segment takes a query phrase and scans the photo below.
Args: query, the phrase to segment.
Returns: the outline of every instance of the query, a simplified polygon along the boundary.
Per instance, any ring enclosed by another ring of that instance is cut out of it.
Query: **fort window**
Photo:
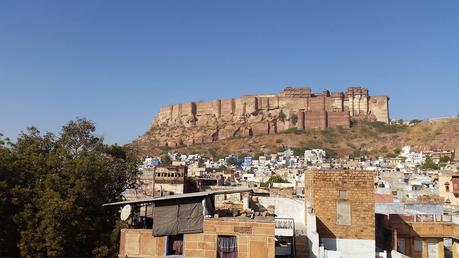
[[[449,184],[447,181],[445,184],[445,190],[446,192],[450,192]]]
[[[181,257],[183,254],[183,234],[179,234],[177,235],[173,235],[167,236],[166,245],[167,245],[166,252],[166,256],[170,256],[177,257],[177,256]]]
[[[237,240],[235,236],[218,236],[217,243],[217,258],[237,258]]]

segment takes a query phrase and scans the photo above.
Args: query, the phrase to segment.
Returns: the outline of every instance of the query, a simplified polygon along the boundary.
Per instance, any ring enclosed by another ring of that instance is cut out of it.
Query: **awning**
[[[127,201],[116,202],[103,204],[102,206],[120,206],[128,204],[146,204],[169,200],[173,200],[185,198],[193,198],[200,197],[204,198],[208,196],[226,194],[236,193],[249,192],[253,192],[253,190],[249,188],[236,188],[234,189],[222,190],[216,191],[200,192],[188,193],[177,195],[172,195],[160,197],[149,198]]]

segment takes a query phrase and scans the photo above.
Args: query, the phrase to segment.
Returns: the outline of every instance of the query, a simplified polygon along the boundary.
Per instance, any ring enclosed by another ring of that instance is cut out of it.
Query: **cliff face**
[[[181,145],[190,145],[200,143],[208,143],[227,138],[273,134],[292,128],[296,128],[300,130],[311,129],[322,129],[330,127],[350,127],[350,119],[369,120],[389,123],[388,96],[368,96],[368,89],[357,87],[348,88],[346,92],[337,92],[331,93],[326,90],[321,93],[312,93],[310,88],[296,88],[288,87],[278,94],[249,95],[234,99],[221,99],[208,102],[193,102],[166,106],[161,108],[148,133],[138,138],[135,142],[142,145],[175,147]]]

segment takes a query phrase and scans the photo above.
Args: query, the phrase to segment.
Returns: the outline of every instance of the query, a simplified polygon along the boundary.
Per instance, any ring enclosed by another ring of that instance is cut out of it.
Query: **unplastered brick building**
[[[373,172],[363,171],[339,170],[319,170],[305,172],[305,181],[306,221],[309,232],[315,233],[307,235],[312,239],[311,253],[315,253],[314,249],[319,247],[314,245],[314,237],[318,237],[318,244],[323,246],[325,250],[334,251],[340,254],[342,258],[361,257],[375,257],[375,219],[374,196],[374,177]],[[316,216],[308,216],[308,214],[313,214]]]

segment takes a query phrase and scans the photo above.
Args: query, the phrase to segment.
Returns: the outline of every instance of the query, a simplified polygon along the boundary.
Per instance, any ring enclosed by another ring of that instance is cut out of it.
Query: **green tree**
[[[257,150],[254,155],[253,158],[254,160],[258,160],[260,156],[264,156],[265,155],[264,152],[260,151],[262,150]]]
[[[329,158],[336,158],[338,157],[338,153],[333,149],[327,148],[324,147],[323,149],[326,153],[326,157]]]
[[[160,164],[163,165],[172,165],[172,161],[168,154],[164,155],[163,155],[160,160]]]
[[[425,161],[422,165],[421,168],[424,169],[438,170],[439,168],[440,167],[436,164],[434,162],[430,157],[427,157]]]
[[[441,158],[440,156],[440,161],[438,162],[442,163],[446,163],[450,161],[450,158],[447,156],[442,156]]]
[[[233,166],[231,165],[240,166],[242,164],[242,160],[239,160],[235,157],[230,157],[226,159],[226,162],[228,166]]]
[[[272,175],[266,182],[262,182],[260,185],[264,187],[268,186],[271,183],[290,183],[288,182],[290,181],[286,180],[279,175]]]
[[[13,216],[18,212],[17,205],[15,205],[14,196],[14,189],[19,179],[16,175],[13,164],[15,163],[11,150],[8,146],[10,145],[8,139],[3,139],[0,133],[0,217],[2,220],[0,224],[0,257],[19,257],[19,251],[17,247],[17,243],[20,237],[16,224],[14,223]]]
[[[277,183],[287,183],[290,182],[284,179],[279,175],[272,175],[268,180],[268,182]]]
[[[49,133],[41,134],[34,126],[20,135],[16,144],[1,148],[0,155],[2,166],[0,170],[0,187],[9,181],[15,186],[5,194],[10,196],[1,195],[0,205],[12,206],[11,219],[14,229],[0,228],[11,233],[16,242],[17,250],[0,238],[1,250],[5,246],[9,248],[6,252],[11,254],[18,253],[24,257],[115,257],[117,252],[117,235],[119,231],[118,212],[116,208],[104,208],[101,204],[122,200],[122,191],[136,186],[138,172],[137,167],[138,163],[132,150],[115,145],[105,145],[101,137],[96,137],[94,123],[85,119],[77,119],[64,126],[58,136]],[[2,220],[6,214],[0,209]]]
[[[296,114],[292,114],[294,115],[291,115],[291,122],[295,125],[296,125],[298,120],[298,116]]]

